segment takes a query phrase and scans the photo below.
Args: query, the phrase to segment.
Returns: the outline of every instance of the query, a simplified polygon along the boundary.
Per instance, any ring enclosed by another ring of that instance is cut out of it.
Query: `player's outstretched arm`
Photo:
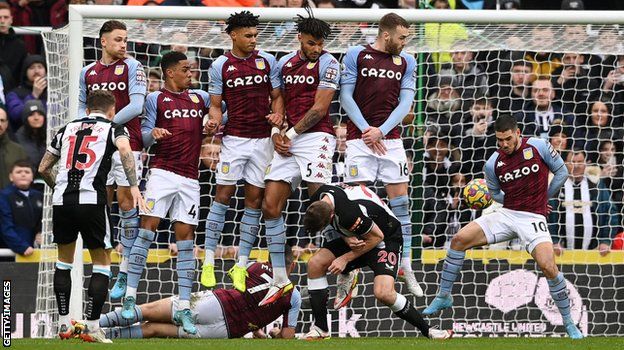
[[[139,94],[130,94],[130,100],[129,104],[116,113],[114,117],[113,122],[120,124],[124,124],[128,122],[134,118],[139,116],[143,112],[143,108],[145,100],[145,95]]]
[[[286,137],[290,139],[308,130],[319,122],[326,115],[334,95],[335,90],[331,89],[317,89],[313,106],[308,110],[303,118],[286,133]]]
[[[53,169],[54,165],[55,165],[59,158],[58,156],[54,154],[49,151],[46,151],[38,167],[38,171],[40,175],[49,187],[54,188],[55,186],[55,182],[56,174]]]

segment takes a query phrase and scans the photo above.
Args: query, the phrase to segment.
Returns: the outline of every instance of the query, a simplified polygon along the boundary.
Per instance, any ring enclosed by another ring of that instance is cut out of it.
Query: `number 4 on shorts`
[[[190,209],[188,213],[194,220],[196,216],[196,214],[195,205],[193,205]]]

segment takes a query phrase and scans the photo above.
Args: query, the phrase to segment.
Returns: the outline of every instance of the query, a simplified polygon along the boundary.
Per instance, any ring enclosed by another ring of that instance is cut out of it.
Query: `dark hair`
[[[16,161],[12,164],[12,165],[10,169],[10,173],[13,172],[14,169],[18,167],[26,168],[30,168],[32,172],[33,168],[32,164],[29,160],[25,159],[21,159]]]
[[[490,101],[487,97],[483,96],[478,98],[474,101],[473,106],[476,105],[486,106],[489,105],[491,106],[491,102]]]
[[[532,63],[526,60],[522,59],[518,59],[514,61],[513,60],[512,68],[516,66],[520,66],[527,67],[532,69]]]
[[[256,27],[259,23],[258,16],[253,14],[249,11],[243,11],[236,13],[232,14],[226,21],[227,26],[225,29],[226,33],[230,34],[234,30],[238,28]]]
[[[303,225],[306,232],[314,233],[319,232],[329,223],[331,213],[332,209],[329,203],[320,200],[310,204],[304,215],[303,221]]]
[[[100,29],[99,33],[99,37],[102,38],[103,35],[111,32],[118,29],[127,31],[127,27],[123,22],[115,20],[110,20],[106,22],[105,22]]]
[[[394,31],[397,27],[401,26],[406,28],[410,28],[408,22],[402,17],[395,13],[392,12],[385,15],[380,19],[379,26],[379,33],[386,31]]]
[[[309,7],[305,7],[308,14],[308,18],[298,15],[297,27],[297,31],[300,33],[308,34],[312,36],[316,39],[327,39],[331,33],[331,29],[330,25],[326,22],[320,19],[314,18],[312,11]]]
[[[572,160],[571,159],[578,154],[582,154],[585,161],[587,160],[587,155],[585,151],[581,148],[575,147],[567,153],[566,157],[566,161],[568,161],[568,159]]]
[[[517,130],[517,122],[515,118],[511,115],[507,114],[503,114],[498,117],[495,121],[494,125],[496,133],[497,132],[504,132],[508,130],[514,131]]]
[[[44,123],[42,127],[37,129],[32,128],[27,119],[22,126],[24,128],[25,134],[28,138],[35,142],[39,146],[45,146],[46,142],[46,127],[47,119],[46,114],[41,111],[37,110],[30,113],[29,116],[30,116],[36,112],[41,114],[44,119]]]
[[[1,10],[5,9],[10,11],[11,9],[10,5],[9,5],[5,2],[0,2],[0,10]]]
[[[112,92],[105,90],[95,90],[90,93],[87,97],[86,106],[91,112],[96,111],[107,112],[110,108],[115,106],[115,98]]]
[[[170,51],[163,55],[160,64],[162,72],[165,73],[167,69],[168,69],[177,64],[181,61],[186,60],[187,60],[187,56],[183,53],[176,51]],[[166,78],[166,73],[165,76]]]

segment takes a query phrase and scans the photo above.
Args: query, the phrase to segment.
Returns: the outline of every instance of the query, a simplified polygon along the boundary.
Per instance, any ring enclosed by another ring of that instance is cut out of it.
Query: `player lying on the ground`
[[[292,293],[285,294],[273,303],[265,306],[257,306],[268,291],[272,281],[272,268],[270,264],[255,262],[247,268],[248,275],[246,292],[242,293],[235,289],[217,289],[213,291],[204,291],[192,294],[190,305],[196,327],[198,331],[196,335],[191,335],[184,331],[180,325],[174,321],[173,316],[178,309],[179,298],[176,296],[141,305],[135,306],[135,318],[127,320],[122,317],[120,309],[102,315],[99,323],[100,327],[106,327],[106,334],[108,339],[131,338],[175,337],[182,338],[239,338],[250,332],[254,332],[254,336],[262,336],[259,330],[283,315],[283,327],[279,332],[273,328],[271,335],[278,338],[294,338],[301,302],[300,292],[295,287]],[[287,273],[291,273],[295,265],[291,248],[285,245]],[[132,325],[139,321],[141,325]]]
[[[451,295],[452,287],[463,265],[466,249],[510,240],[519,237],[526,245],[526,250],[532,255],[547,279],[551,295],[562,316],[567,334],[574,339],[581,339],[583,336],[572,320],[565,279],[555,263],[552,240],[547,227],[546,216],[551,210],[547,205],[548,199],[558,195],[560,188],[568,177],[568,172],[562,159],[549,143],[541,139],[521,137],[515,118],[509,115],[502,115],[495,120],[495,131],[499,150],[490,157],[485,166],[485,172],[488,188],[494,200],[504,205],[493,214],[482,216],[464,227],[453,237],[444,263],[440,281],[440,289],[436,297],[423,312],[426,316],[453,306],[453,300]],[[554,173],[554,177],[549,186],[548,179],[550,171]]]
[[[394,286],[400,261],[402,240],[401,223],[386,204],[373,192],[363,185],[343,188],[324,184],[310,200],[311,204],[304,217],[304,226],[308,231],[317,232],[330,223],[343,237],[329,241],[308,261],[308,287],[314,321],[314,325],[304,337],[306,339],[318,339],[329,338],[327,315],[328,284],[326,277],[327,272],[338,274],[368,265],[374,273],[374,294],[376,299],[388,307],[398,316],[416,327],[426,336],[433,339],[446,339],[452,337],[452,331],[432,329],[407,298],[396,292]]]

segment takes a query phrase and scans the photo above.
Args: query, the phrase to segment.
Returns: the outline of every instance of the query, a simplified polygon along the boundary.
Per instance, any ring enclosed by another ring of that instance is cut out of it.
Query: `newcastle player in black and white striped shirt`
[[[53,200],[53,229],[54,241],[58,246],[58,256],[54,278],[54,288],[59,311],[59,336],[63,339],[70,337],[72,333],[69,315],[69,307],[71,288],[71,272],[77,235],[81,233],[85,245],[89,250],[93,264],[93,270],[88,290],[87,327],[80,336],[83,340],[91,342],[110,342],[99,328],[98,322],[102,308],[107,296],[110,271],[110,225],[105,186],[113,152],[119,150],[121,162],[130,185],[134,206],[139,206],[143,211],[147,208],[138,188],[134,157],[130,146],[128,133],[123,125],[117,125],[111,122],[115,114],[115,98],[110,92],[101,90],[92,92],[87,98],[87,116],[72,121],[58,131],[46,152],[39,166],[39,171],[48,185],[54,188]],[[60,160],[57,173],[53,172],[53,166]]]

